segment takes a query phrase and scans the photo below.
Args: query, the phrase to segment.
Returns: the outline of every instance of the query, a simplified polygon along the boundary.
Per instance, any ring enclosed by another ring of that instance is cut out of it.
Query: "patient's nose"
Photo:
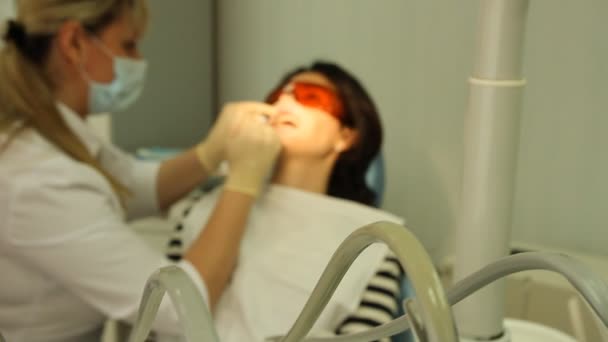
[[[277,113],[280,114],[282,113],[293,112],[294,106],[297,102],[291,93],[282,93],[279,97],[277,101],[273,104],[277,109]]]

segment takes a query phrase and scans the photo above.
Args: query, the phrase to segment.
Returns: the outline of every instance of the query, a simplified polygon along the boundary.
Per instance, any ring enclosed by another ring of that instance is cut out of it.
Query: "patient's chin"
[[[282,154],[292,157],[310,159],[324,158],[334,150],[329,139],[324,139],[316,134],[308,132],[302,129],[299,129],[287,126],[283,127],[276,126],[275,128],[282,145]]]
[[[287,145],[291,144],[292,141],[296,141],[301,139],[299,131],[294,127],[292,126],[283,125],[279,125],[273,127],[283,145]]]
[[[309,161],[313,163],[316,163],[324,160],[333,153],[334,153],[332,149],[317,145],[311,144],[306,144],[301,142],[289,141],[282,144],[281,158],[286,162],[299,160],[300,161]]]

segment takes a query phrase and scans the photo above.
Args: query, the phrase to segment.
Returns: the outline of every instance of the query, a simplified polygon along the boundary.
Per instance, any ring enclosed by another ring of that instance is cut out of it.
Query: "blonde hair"
[[[46,65],[52,39],[66,20],[77,20],[89,31],[96,32],[102,29],[123,14],[128,13],[137,29],[143,31],[147,22],[147,0],[17,0],[18,17],[16,21],[24,31],[25,37],[20,43],[7,38],[5,45],[0,51],[0,131],[9,134],[6,145],[25,128],[32,128],[75,160],[93,167],[107,179],[123,203],[130,192],[113,175],[106,171],[64,121],[58,110],[54,96],[54,85]]]

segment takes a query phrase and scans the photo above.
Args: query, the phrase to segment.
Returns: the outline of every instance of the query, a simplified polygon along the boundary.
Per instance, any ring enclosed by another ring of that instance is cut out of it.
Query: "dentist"
[[[212,309],[225,287],[234,268],[248,214],[279,152],[280,144],[275,131],[258,117],[274,115],[274,107],[257,103],[236,103],[225,106],[207,138],[187,152],[161,164],[138,162],[115,147],[99,140],[85,125],[84,119],[94,112],[121,112],[137,99],[142,90],[147,64],[138,51],[138,45],[147,24],[147,0],[19,0],[17,20],[10,20],[3,33],[4,45],[0,52],[0,330],[10,342],[98,341],[105,318],[134,319],[146,279],[155,270],[171,262],[149,247],[126,225],[127,220],[162,211],[206,179],[224,159],[231,165],[225,188],[203,232],[177,265],[186,271],[196,283]],[[161,333],[179,334],[176,314],[169,303],[163,302],[154,328]]]

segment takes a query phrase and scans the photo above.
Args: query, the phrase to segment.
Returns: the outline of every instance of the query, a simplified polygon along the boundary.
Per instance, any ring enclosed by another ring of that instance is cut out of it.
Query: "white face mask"
[[[147,61],[114,56],[97,38],[96,40],[100,47],[107,55],[113,59],[114,79],[112,82],[106,84],[94,81],[83,71],[85,77],[89,84],[89,113],[111,113],[124,111],[134,103],[139,97],[143,91],[144,84],[147,70]]]

